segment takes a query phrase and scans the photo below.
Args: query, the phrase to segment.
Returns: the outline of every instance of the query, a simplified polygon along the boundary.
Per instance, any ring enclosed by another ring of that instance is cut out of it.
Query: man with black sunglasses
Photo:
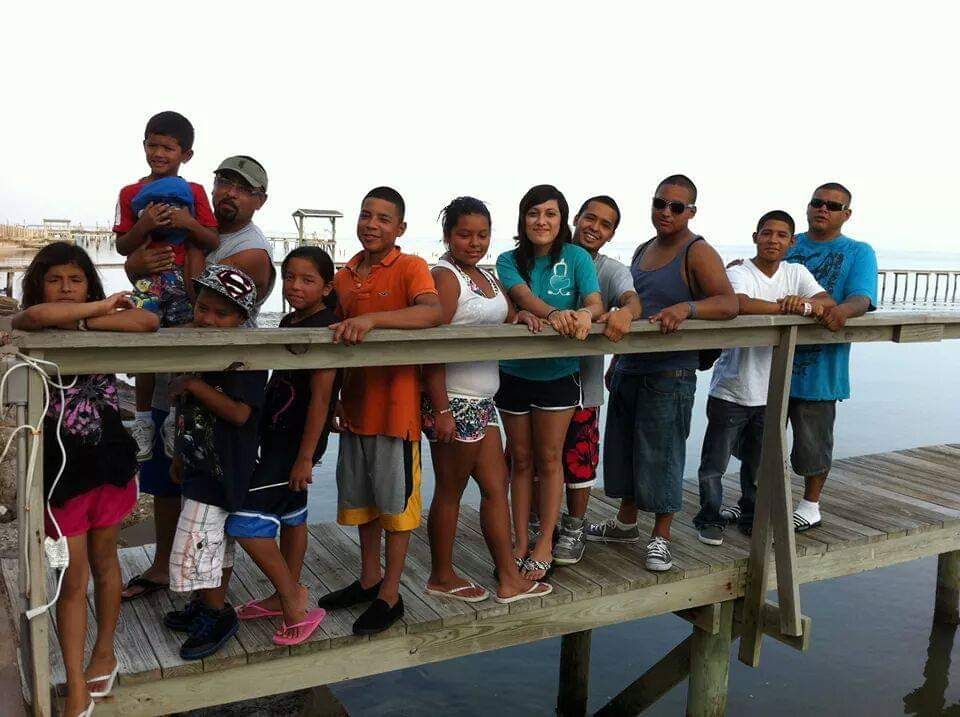
[[[805,479],[805,494],[793,513],[795,531],[802,532],[821,524],[819,499],[832,463],[836,402],[850,397],[849,370],[850,343],[800,346],[796,349],[788,414],[794,437],[791,458],[793,470]],[[877,264],[875,253],[870,245],[850,238],[842,233],[842,227],[851,215],[851,192],[841,184],[832,182],[818,186],[807,206],[808,231],[797,235],[795,243],[785,258],[788,262],[804,264],[836,302],[835,306],[825,309],[819,321],[832,331],[841,330],[849,318],[858,317],[876,308]]]
[[[610,394],[604,440],[605,495],[622,500],[617,517],[598,524],[590,524],[585,531],[588,541],[633,543],[641,540],[637,520],[638,510],[655,513],[654,527],[646,551],[645,566],[654,572],[671,569],[670,532],[673,515],[682,508],[682,482],[699,359],[697,351],[676,351],[651,354],[629,354],[617,358],[611,367]],[[657,235],[638,249],[630,265],[634,287],[643,307],[641,316],[658,325],[664,334],[678,330],[686,319],[724,320],[737,316],[738,302],[717,252],[687,227],[696,212],[697,188],[687,176],[673,175],[659,183],[652,201],[651,218]]]

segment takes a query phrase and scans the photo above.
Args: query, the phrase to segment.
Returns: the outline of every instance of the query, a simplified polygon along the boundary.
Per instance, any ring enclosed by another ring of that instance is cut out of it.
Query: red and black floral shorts
[[[600,454],[599,407],[590,408],[578,408],[574,413],[568,428],[563,449],[564,482],[567,487],[578,488],[592,487],[596,481],[596,475]]]

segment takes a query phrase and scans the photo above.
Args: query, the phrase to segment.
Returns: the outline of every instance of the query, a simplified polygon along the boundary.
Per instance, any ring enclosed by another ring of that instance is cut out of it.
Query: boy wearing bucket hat
[[[236,633],[239,625],[234,608],[224,601],[233,562],[234,544],[223,532],[229,512],[241,508],[256,463],[258,418],[266,383],[266,371],[220,371],[176,376],[170,382],[169,393],[176,412],[176,449],[171,476],[182,483],[183,504],[177,525],[169,567],[171,591],[196,593],[184,609],[167,613],[163,621],[168,628],[189,634],[180,652],[182,659],[200,659],[216,652]],[[197,296],[194,315],[195,327],[225,329],[241,327],[256,307],[257,293],[253,280],[243,271],[227,265],[211,264],[193,281]]]

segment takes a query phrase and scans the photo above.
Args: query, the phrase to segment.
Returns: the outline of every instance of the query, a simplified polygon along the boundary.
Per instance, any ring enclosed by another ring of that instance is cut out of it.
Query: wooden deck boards
[[[567,618],[572,629],[585,614],[591,624],[608,624],[636,615],[659,614],[677,609],[678,599],[691,606],[715,600],[709,590],[742,594],[742,575],[749,552],[749,539],[731,528],[722,547],[699,544],[691,521],[698,508],[697,483],[688,480],[684,486],[684,505],[673,524],[674,569],[656,574],[643,569],[643,545],[589,545],[582,563],[557,569],[551,581],[556,590],[545,598],[503,606],[491,600],[473,605],[425,595],[423,588],[430,571],[430,556],[425,524],[413,533],[401,590],[406,608],[406,617],[387,632],[370,639],[353,636],[350,628],[360,609],[333,611],[310,641],[293,649],[276,647],[269,639],[280,618],[244,622],[239,635],[219,654],[201,662],[182,661],[177,653],[183,637],[163,628],[162,614],[183,604],[182,598],[163,591],[123,605],[116,639],[121,668],[119,695],[138,691],[140,707],[151,682],[180,680],[185,686],[197,676],[275,660],[339,660],[368,650],[364,644],[404,640],[413,652],[459,633],[473,634],[473,649],[446,646],[444,654],[457,655],[526,641],[563,633]],[[960,548],[960,446],[946,444],[836,461],[822,501],[824,525],[796,537],[801,581],[817,580]],[[354,580],[360,571],[356,531],[331,524],[311,525],[302,582],[309,588],[311,601]],[[496,591],[492,560],[482,536],[477,509],[462,506],[454,557],[461,575]],[[271,593],[273,588],[239,547],[229,598],[236,604]],[[124,580],[148,566],[153,546],[120,550]],[[587,520],[603,521],[616,515],[616,503],[595,490]],[[2,573],[9,594],[16,596],[17,561],[4,560]],[[50,657],[55,684],[65,677],[53,627]],[[733,502],[740,496],[737,476],[724,477],[725,502]],[[511,636],[483,643],[482,624],[489,622],[491,635],[513,624]],[[88,637],[88,651],[95,633],[91,592]],[[640,514],[641,534],[648,534],[652,517]],[[601,604],[610,613],[607,623],[594,614]],[[333,676],[348,679],[353,674],[344,667]],[[801,481],[793,480],[794,500],[800,496]],[[703,584],[703,598],[687,589]],[[619,612],[610,607],[621,603],[628,606]],[[279,691],[266,685],[264,694]]]

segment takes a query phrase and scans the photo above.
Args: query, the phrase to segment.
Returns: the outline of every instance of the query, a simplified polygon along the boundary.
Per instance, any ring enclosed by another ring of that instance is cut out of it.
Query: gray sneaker
[[[610,519],[601,523],[593,523],[587,524],[584,531],[586,540],[593,542],[605,542],[634,543],[639,542],[640,538],[639,528],[636,524],[626,529],[618,528],[616,519]]]
[[[669,548],[669,541],[659,536],[654,536],[647,546],[647,553],[645,561],[645,566],[648,570],[657,572],[666,571],[672,568],[672,559]]]
[[[541,526],[539,515],[531,513],[529,518],[528,527],[528,541],[531,546],[535,544],[539,538]]]
[[[568,565],[577,563],[582,559],[585,548],[584,529],[584,519],[574,517],[564,514],[561,518],[559,539],[553,549],[553,560],[556,565]]]
[[[724,527],[716,525],[705,525],[698,530],[698,540],[702,543],[709,545],[716,546],[722,545],[723,541]]]

